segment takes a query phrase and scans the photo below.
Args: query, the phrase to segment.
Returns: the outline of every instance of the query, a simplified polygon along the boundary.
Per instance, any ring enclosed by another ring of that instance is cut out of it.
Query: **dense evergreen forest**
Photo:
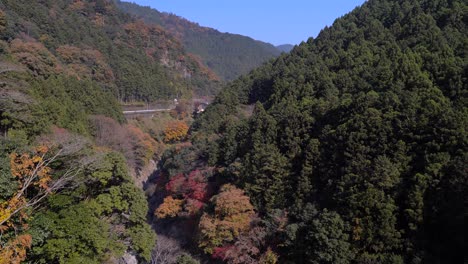
[[[198,56],[204,64],[224,80],[232,80],[243,74],[247,74],[251,70],[272,58],[278,56],[283,51],[288,52],[288,46],[285,46],[287,50],[277,48],[270,44],[254,40],[248,37],[235,34],[226,33],[222,33],[212,28],[204,27],[173,14],[162,13],[149,7],[143,7],[132,3],[120,1],[115,1],[120,9],[128,13],[143,19],[145,22],[161,26],[180,39],[187,51]]]
[[[365,4],[339,19],[331,27],[323,29],[316,39],[310,39],[277,59],[230,83],[191,127],[191,143],[185,147],[164,153],[162,167],[166,178],[164,190],[168,195],[156,211],[159,221],[193,232],[185,238],[192,245],[211,257],[211,262],[244,263],[463,263],[465,252],[464,235],[468,187],[467,162],[467,93],[468,7],[465,0],[369,0]]]

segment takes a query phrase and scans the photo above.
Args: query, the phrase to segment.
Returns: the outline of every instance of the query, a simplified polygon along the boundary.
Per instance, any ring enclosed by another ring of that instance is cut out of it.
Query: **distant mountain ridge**
[[[182,42],[185,49],[189,52],[199,56],[202,62],[224,80],[231,80],[254,69],[270,59],[279,56],[282,51],[271,44],[256,40],[245,36],[228,33],[222,33],[212,28],[204,27],[173,14],[163,13],[149,7],[143,7],[133,3],[119,1],[119,0],[114,1],[122,11],[142,19],[147,23],[159,25],[171,33]]]
[[[290,52],[294,47],[294,45],[290,44],[284,44],[276,46],[277,49],[283,52]]]

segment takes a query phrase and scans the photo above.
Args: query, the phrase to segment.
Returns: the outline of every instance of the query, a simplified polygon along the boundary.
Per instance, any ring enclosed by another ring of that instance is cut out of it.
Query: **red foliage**
[[[208,202],[210,195],[209,191],[208,184],[205,177],[203,176],[202,172],[198,170],[194,170],[189,174],[187,184],[189,190],[188,197],[194,199],[204,202]]]
[[[201,210],[204,206],[206,204],[198,200],[188,198],[186,201],[185,207],[184,208],[187,213],[191,216],[194,216],[201,212]]]
[[[171,194],[179,196],[182,196],[186,199],[191,199],[200,201],[204,203],[208,202],[212,194],[208,183],[206,178],[200,170],[193,170],[187,177],[183,174],[174,175],[166,185],[166,190]]]
[[[181,173],[177,175],[172,177],[170,180],[166,185],[166,191],[172,194],[181,196],[185,196],[186,192],[187,192],[186,179],[185,175]]]
[[[234,246],[232,245],[224,245],[226,246],[218,247],[214,248],[213,250],[213,254],[210,256],[214,259],[218,259],[223,260],[226,258],[226,253]]]
[[[187,176],[181,173],[172,177],[166,185],[165,187],[168,194],[178,198],[182,198],[185,202],[184,209],[185,213],[191,216],[198,215],[202,209],[212,196],[211,185],[207,181],[207,177],[203,173],[203,171],[198,170],[194,170]]]

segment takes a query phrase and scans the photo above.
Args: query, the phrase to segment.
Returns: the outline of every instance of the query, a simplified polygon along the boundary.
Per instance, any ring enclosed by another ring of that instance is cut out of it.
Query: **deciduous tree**
[[[164,200],[164,202],[156,209],[155,214],[158,218],[160,218],[175,217],[182,210],[182,206],[184,202],[184,200],[176,199],[172,198],[172,196],[167,196]]]
[[[184,122],[180,121],[175,121],[170,123],[169,123],[165,129],[164,134],[164,141],[170,143],[176,142],[185,139],[187,135],[189,129],[188,125]]]
[[[214,252],[214,248],[221,246],[225,243],[231,242],[242,233],[248,231],[251,219],[255,214],[254,209],[250,201],[249,197],[246,196],[243,191],[230,184],[228,184],[221,187],[220,193],[212,198],[212,202],[214,205],[214,211],[212,214],[204,213],[200,220],[199,227],[200,236],[199,241],[199,247],[203,249],[204,252],[212,254]]]

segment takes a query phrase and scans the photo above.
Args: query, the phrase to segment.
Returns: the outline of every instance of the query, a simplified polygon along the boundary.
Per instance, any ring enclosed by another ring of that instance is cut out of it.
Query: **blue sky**
[[[215,28],[222,32],[234,33],[248,36],[258,40],[269,42],[275,45],[284,44],[298,44],[302,41],[306,41],[310,36],[315,37],[323,27],[332,24],[335,19],[351,11],[357,6],[361,5],[366,0],[289,0],[285,1],[273,0],[231,0],[227,1],[219,0],[124,0],[146,6],[150,6],[160,11],[172,13],[204,26]]]

